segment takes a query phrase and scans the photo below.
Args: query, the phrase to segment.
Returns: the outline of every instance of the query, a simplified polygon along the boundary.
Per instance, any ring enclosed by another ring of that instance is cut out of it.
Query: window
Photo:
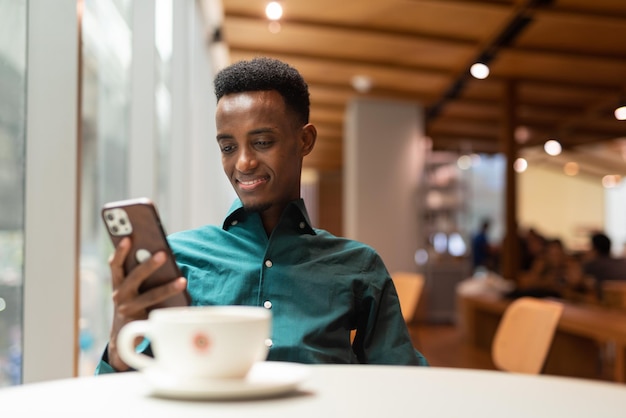
[[[23,279],[24,216],[24,181],[26,74],[26,36],[27,14],[26,1],[0,0],[0,215],[0,387],[19,384],[22,380],[22,341]]]
[[[130,127],[132,45],[131,10],[130,1],[100,1],[85,1],[82,28],[82,99],[80,140],[82,145],[81,187],[80,296],[79,342],[80,350],[79,375],[91,375],[107,341],[111,317],[111,287],[107,259],[112,250],[99,216],[100,209],[105,202],[127,198],[127,187]]]

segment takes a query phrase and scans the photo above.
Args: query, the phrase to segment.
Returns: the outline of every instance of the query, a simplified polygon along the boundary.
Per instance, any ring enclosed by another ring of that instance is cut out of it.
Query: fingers
[[[162,266],[166,260],[165,252],[159,251],[149,258],[135,267],[126,277],[123,284],[124,286],[129,288],[129,290],[137,292],[139,288],[148,277]]]
[[[160,286],[155,290],[140,294],[139,289],[148,277],[166,262],[166,254],[161,251],[136,266],[126,275],[124,266],[126,258],[131,256],[131,241],[130,237],[125,237],[118,244],[109,260],[110,269],[112,277],[113,297],[116,313],[122,317],[129,316],[135,319],[145,317],[150,306],[160,302],[172,295],[178,293],[186,287],[186,281],[175,281],[164,286]]]
[[[135,294],[134,298],[128,298],[117,303],[117,310],[118,314],[124,317],[144,317],[150,307],[157,305],[176,295],[180,294],[186,290],[187,281],[184,277],[180,277],[172,281],[144,292]]]
[[[147,292],[140,295],[139,290],[144,281],[162,265],[166,259],[164,252],[158,252],[148,259],[134,268],[128,275],[124,277],[123,268],[115,264],[117,260],[118,251],[116,251],[111,267],[115,282],[114,286],[113,297],[114,304],[119,308],[125,305],[124,309],[129,310],[129,313],[145,309],[145,305],[154,295],[159,296],[159,292]],[[129,252],[122,248],[118,253],[123,254]],[[130,308],[125,306],[130,304]],[[118,277],[121,273],[121,279]]]
[[[109,264],[112,276],[112,286],[115,291],[119,286],[124,280],[125,273],[124,272],[124,262],[129,252],[131,245],[130,237],[124,237],[119,243],[116,247],[114,252],[109,259]]]

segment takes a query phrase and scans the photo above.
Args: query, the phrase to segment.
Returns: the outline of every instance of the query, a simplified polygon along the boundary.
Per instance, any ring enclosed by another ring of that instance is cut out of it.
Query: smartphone
[[[132,246],[124,264],[125,275],[138,265],[149,258],[158,251],[164,251],[166,255],[166,262],[148,278],[144,282],[138,291],[142,292],[163,284],[182,276],[166,238],[165,231],[163,227],[155,204],[149,198],[138,198],[107,203],[103,207],[101,213],[109,235],[115,247],[125,237],[131,237]],[[182,303],[174,303],[179,306]]]

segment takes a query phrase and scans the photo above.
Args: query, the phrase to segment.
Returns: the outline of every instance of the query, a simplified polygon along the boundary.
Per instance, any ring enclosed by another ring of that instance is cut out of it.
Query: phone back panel
[[[146,198],[141,198],[108,203],[102,208],[102,216],[114,246],[117,246],[122,239],[127,236],[131,238],[132,248],[124,263],[125,274],[127,274],[143,261],[159,251],[164,251],[167,256],[167,262],[148,278],[140,289],[142,291],[175,279],[181,275],[169,245],[156,208],[152,201]]]

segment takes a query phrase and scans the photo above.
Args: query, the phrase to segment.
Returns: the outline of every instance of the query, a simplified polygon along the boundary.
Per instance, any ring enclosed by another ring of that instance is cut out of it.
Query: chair
[[[424,286],[424,276],[418,273],[404,272],[400,271],[391,274],[393,282],[397,292],[403,317],[406,323],[412,322],[415,315]]]
[[[424,279],[423,275],[417,273],[403,272],[396,272],[391,274],[393,283],[397,293],[403,318],[407,324],[413,320],[424,285]],[[350,340],[353,341],[356,334],[356,330],[352,330],[350,336]]]
[[[607,280],[601,282],[601,287],[603,303],[606,307],[622,310],[626,310],[626,281],[622,280]]]
[[[511,372],[533,374],[540,374],[543,367],[556,330],[557,325],[563,310],[563,304],[555,301],[526,297],[522,297],[511,303],[505,311],[498,325],[492,345],[492,358],[496,367],[501,370]]]

